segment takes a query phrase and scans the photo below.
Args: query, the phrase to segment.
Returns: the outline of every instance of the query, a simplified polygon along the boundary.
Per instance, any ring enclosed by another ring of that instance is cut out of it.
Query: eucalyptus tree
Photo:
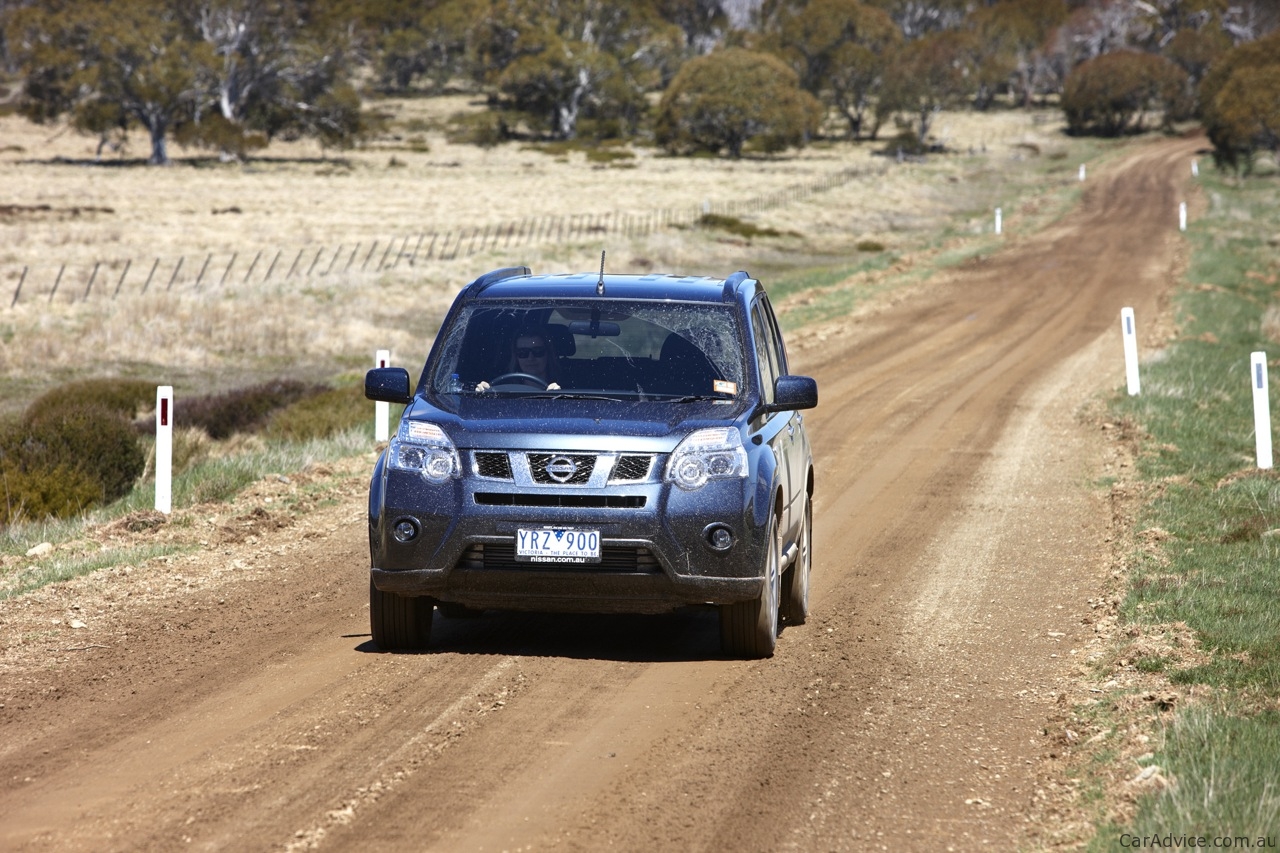
[[[329,5],[289,0],[208,0],[195,4],[179,0],[52,0],[14,11],[6,20],[6,38],[22,69],[23,90],[18,107],[34,121],[51,121],[65,114],[79,130],[101,135],[141,126],[150,139],[150,164],[167,164],[169,139],[206,145],[235,154],[253,138],[316,136],[329,145],[347,144],[362,128],[360,99],[350,81],[352,56],[342,23]]]
[[[754,142],[766,153],[804,144],[816,131],[823,111],[820,103],[800,87],[797,74],[774,55],[738,48],[729,48],[687,61],[663,95],[654,127],[659,143],[673,153],[725,152],[731,157],[741,157],[748,142]]]
[[[55,2],[18,10],[7,22],[7,36],[24,70],[24,87],[19,107],[24,116],[41,123],[69,113],[75,126],[82,131],[100,134],[135,123],[144,128],[150,137],[150,164],[168,163],[167,141],[171,132],[193,121],[211,86],[215,59],[211,46],[193,37],[175,6],[162,0],[131,0],[127,2]]]
[[[918,144],[925,145],[935,118],[944,109],[954,108],[968,103],[976,90],[976,74],[973,66],[974,40],[972,34],[957,30],[937,31],[906,43],[896,54],[886,74],[886,85],[877,106],[882,115],[893,112],[905,113],[911,117]]]
[[[558,139],[571,139],[577,135],[579,121],[584,117],[615,120],[634,128],[645,105],[645,92],[659,88],[683,56],[684,35],[677,26],[663,19],[651,2],[614,3],[601,0],[492,0],[486,19],[480,23],[476,40],[478,72],[518,109]]]
[[[847,123],[849,136],[861,137],[865,121],[882,87],[890,59],[903,40],[899,30],[887,13],[880,9],[854,0],[813,0],[807,3],[792,0],[770,4],[766,20],[766,42],[797,72],[801,87],[838,111]],[[875,136],[878,123],[872,127],[871,137]]]

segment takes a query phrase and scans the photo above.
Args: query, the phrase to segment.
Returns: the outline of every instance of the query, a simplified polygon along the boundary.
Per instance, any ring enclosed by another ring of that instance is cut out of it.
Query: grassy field
[[[1004,205],[1007,233],[1017,233],[1019,201],[1072,187],[1078,160],[1099,157],[1098,147],[1065,139],[1052,113],[997,112],[987,116],[943,115],[937,127],[956,153],[900,164],[876,153],[884,144],[827,142],[771,159],[675,159],[645,146],[626,149],[633,156],[595,163],[586,151],[510,143],[488,150],[449,142],[444,131],[450,114],[477,108],[461,98],[385,102],[380,106],[393,116],[386,135],[355,151],[325,153],[312,143],[277,144],[246,163],[224,163],[193,151],[168,168],[141,167],[134,151],[108,152],[95,164],[96,140],[10,117],[0,118],[0,170],[6,190],[0,213],[0,414],[17,412],[26,400],[69,378],[101,375],[153,379],[183,395],[285,374],[317,381],[365,367],[375,349],[390,348],[396,364],[420,364],[443,312],[457,289],[481,271],[521,263],[540,271],[594,269],[606,248],[611,269],[721,275],[745,267],[781,294],[846,289],[830,305],[810,299],[794,318],[799,323],[841,311],[883,282],[843,283],[950,244],[990,239],[992,208]],[[218,252],[217,271],[231,252],[293,255],[302,246],[370,245],[396,235],[509,222],[528,215],[662,209],[760,196],[852,168],[867,175],[830,191],[741,217],[780,236],[750,238],[715,228],[669,228],[644,237],[581,238],[363,273],[358,270],[256,286],[190,286],[205,258]],[[137,281],[155,259],[187,261],[177,286],[140,292]],[[125,260],[134,262],[133,283],[113,300],[111,289]],[[88,300],[81,298],[95,263],[105,270]],[[64,264],[67,270],[56,299],[44,298]],[[24,298],[9,306],[25,267]],[[883,246],[880,252],[858,252],[857,244]]]
[[[1139,500],[1131,549],[1120,557],[1127,573],[1119,614],[1124,631],[1112,657],[1099,672],[1105,698],[1087,710],[1099,735],[1091,752],[1097,769],[1121,780],[1092,849],[1115,849],[1122,836],[1249,839],[1249,846],[1280,842],[1280,608],[1280,475],[1257,467],[1249,354],[1267,351],[1270,366],[1280,365],[1280,234],[1274,212],[1280,208],[1280,186],[1273,175],[1239,181],[1205,169],[1201,182],[1208,210],[1187,230],[1192,259],[1175,303],[1176,332],[1165,348],[1144,360],[1141,395],[1115,397],[1110,410],[1136,448]],[[1126,754],[1122,743],[1136,725],[1149,741],[1139,755]],[[1270,384],[1272,409],[1280,396]],[[1113,809],[1129,800],[1132,809]]]

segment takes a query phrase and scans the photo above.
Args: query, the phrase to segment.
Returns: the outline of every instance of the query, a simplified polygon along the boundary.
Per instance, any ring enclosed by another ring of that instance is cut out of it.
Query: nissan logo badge
[[[577,472],[579,466],[571,459],[564,456],[555,456],[547,462],[544,469],[549,477],[560,483],[568,482]]]

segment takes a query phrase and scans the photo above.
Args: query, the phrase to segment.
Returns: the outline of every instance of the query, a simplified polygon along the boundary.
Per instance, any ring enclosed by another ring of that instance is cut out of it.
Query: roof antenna
[[[599,279],[596,288],[597,295],[604,295],[605,290],[604,273],[606,251],[602,250],[601,254],[601,258]]]

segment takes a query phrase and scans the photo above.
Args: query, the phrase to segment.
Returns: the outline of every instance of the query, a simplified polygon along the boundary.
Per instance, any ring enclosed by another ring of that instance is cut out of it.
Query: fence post
[[[141,292],[145,295],[150,284],[158,267],[159,261],[158,256],[155,260]]]
[[[90,295],[91,290],[99,270],[101,262],[95,262],[95,264],[87,284],[86,289],[82,301],[87,301]]]
[[[19,299],[22,287],[28,272],[28,267],[24,266],[10,306],[11,308],[15,307]]]
[[[300,250],[294,261],[291,265],[288,272],[284,278],[287,280],[292,276],[305,251],[305,248]]]
[[[261,283],[265,284],[270,278],[275,268],[282,253],[282,250],[277,250],[277,252],[270,264],[263,278]]]
[[[172,489],[172,412],[173,390],[172,386],[158,386],[157,391],[156,418],[155,465],[155,510],[167,514],[171,513]]]
[[[262,251],[259,249],[247,270],[242,284],[247,284],[252,273],[262,255]]]
[[[375,240],[361,267],[361,271],[365,270],[378,246],[379,241]]]
[[[61,265],[61,266],[52,289],[49,296],[49,303],[51,304],[58,289],[62,277],[66,267],[65,263]]]
[[[382,401],[375,401],[375,442],[387,441],[389,437],[389,404]],[[384,349],[375,351],[375,368],[384,368],[389,366],[389,351]]]
[[[378,267],[376,267],[375,271],[381,271],[384,267],[388,256],[394,246],[395,240],[394,235],[389,241],[386,249],[380,260]]]
[[[198,291],[204,275],[212,259],[212,252],[207,257],[195,282],[193,289]]]
[[[344,272],[349,271],[358,253],[361,243],[358,241],[355,245],[344,269]]]
[[[1257,465],[1258,469],[1271,469],[1273,464],[1271,426],[1266,353],[1260,351],[1251,353],[1251,382],[1253,389],[1254,413]]]
[[[185,257],[186,256],[182,256],[177,263],[166,288],[166,292],[171,289],[182,267]]]
[[[342,252],[343,244],[339,244],[338,248],[335,251],[328,266],[323,275],[327,276],[332,270]]]
[[[233,253],[229,262],[219,282],[219,287],[222,287],[225,283],[228,276],[238,256],[238,253]]]
[[[116,287],[113,293],[112,298],[113,300],[117,298],[128,272],[129,272],[131,265],[131,259],[127,259],[126,263]]]
[[[1140,383],[1134,309],[1127,307],[1121,310],[1122,338],[1126,369],[1127,389],[1129,396],[1135,396],[1140,394]]]
[[[308,269],[304,277],[310,278],[322,255],[323,247],[322,247],[317,250],[316,255]]]

